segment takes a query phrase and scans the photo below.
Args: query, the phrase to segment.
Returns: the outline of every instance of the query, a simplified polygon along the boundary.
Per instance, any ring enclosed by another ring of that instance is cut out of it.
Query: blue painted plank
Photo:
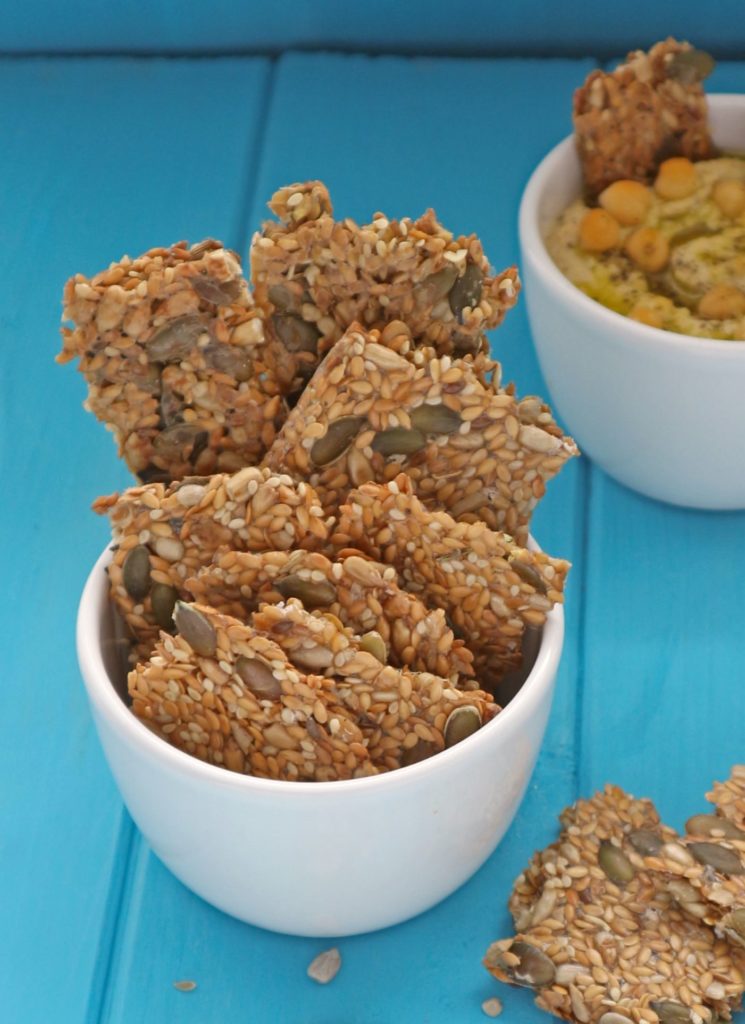
[[[4,665],[0,712],[5,728],[0,751],[0,904],[5,925],[0,940],[0,1017],[7,1022],[74,1024],[96,1020],[132,832],[101,755],[89,715],[75,659],[74,624],[77,602],[87,571],[108,538],[107,526],[88,510],[92,498],[130,482],[107,431],[80,408],[85,386],[74,368],[55,366],[62,285],[72,271],[94,272],[125,252],[211,232],[237,242],[269,71],[268,61],[247,59],[218,61],[0,61],[0,94],[13,100],[0,105],[0,178],[3,201],[0,258],[0,439],[0,467],[7,494],[0,510],[0,532],[4,538],[3,637]]]
[[[509,928],[505,904],[511,882],[535,847],[550,839],[554,809],[573,799],[577,766],[574,759],[575,693],[580,629],[586,469],[574,464],[553,484],[536,521],[536,534],[546,548],[575,562],[568,598],[567,643],[549,735],[530,791],[511,833],[477,876],[448,901],[416,920],[381,933],[340,941],[344,967],[332,984],[322,989],[304,977],[308,962],[329,943],[281,937],[237,923],[192,896],[141,846],[126,894],[126,916],[114,951],[106,1024],[158,1024],[167,1019],[184,1024],[215,1024],[226,1019],[249,1019],[256,1024],[363,1024],[388,1024],[392,1021],[458,1022],[481,1019],[480,1003],[497,989],[479,964],[487,944]],[[448,227],[482,233],[491,259],[500,266],[517,258],[516,207],[521,188],[533,165],[569,127],[568,96],[590,67],[589,62],[481,62],[288,56],[279,63],[250,221],[256,225],[264,214],[264,202],[278,185],[312,175],[328,181],[339,214],[365,219],[379,207],[392,215],[415,213],[432,203]],[[494,348],[524,393],[543,390],[523,313],[515,311],[494,336]],[[504,994],[510,1016],[518,1022],[539,1019],[524,992]],[[172,989],[173,980],[191,978],[200,986],[188,996]]]
[[[95,0],[72,0],[63,6],[51,0],[28,0],[22,5],[4,4],[0,10],[0,48],[18,52],[131,52],[279,51],[297,48],[336,48],[366,52],[578,56],[632,49],[673,33],[729,55],[738,55],[745,41],[740,0],[723,0],[707,5],[705,18],[694,0],[658,0],[653,4],[632,0],[624,4],[589,5],[579,0],[557,4],[547,0],[524,0],[520,3],[495,5],[492,0],[461,0],[457,6],[425,0],[377,0],[373,3],[350,4],[344,0],[287,0],[282,4],[221,0],[205,5],[193,0],[156,0],[147,4],[126,0],[107,7],[105,17]]]

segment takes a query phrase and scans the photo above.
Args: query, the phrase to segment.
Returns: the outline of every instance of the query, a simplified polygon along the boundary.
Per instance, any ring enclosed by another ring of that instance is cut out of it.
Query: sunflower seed
[[[433,306],[450,292],[456,280],[458,273],[457,268],[451,263],[439,270],[424,279],[412,290],[417,307]]]
[[[151,595],[151,604],[153,617],[158,625],[165,630],[170,630],[173,626],[173,612],[178,596],[178,591],[170,585],[162,583],[155,583],[152,588]]]
[[[377,433],[371,445],[372,449],[387,458],[394,455],[410,455],[416,453],[426,446],[426,439],[423,433],[416,429],[408,429],[401,427],[393,427]]]
[[[285,726],[278,722],[274,722],[263,729],[263,735],[266,742],[280,750],[296,749],[298,745],[297,741],[290,735]]]
[[[182,601],[177,601],[173,615],[173,619],[179,633],[197,654],[206,657],[212,656],[216,649],[216,632],[210,622],[194,607]]]
[[[629,833],[628,837],[629,841],[636,851],[644,856],[652,856],[658,853],[663,844],[662,840],[655,832],[645,829],[639,829]]]
[[[369,631],[360,638],[359,646],[361,650],[368,652],[384,665],[387,664],[388,656],[387,648],[385,642],[379,632],[375,631]]]
[[[600,844],[598,854],[598,863],[610,881],[618,885],[624,885],[631,881],[635,874],[635,869],[622,850],[608,840],[603,840]]]
[[[235,670],[246,686],[258,697],[262,699],[277,700],[281,695],[281,686],[268,664],[257,657],[251,658],[242,655],[235,661]]]
[[[271,320],[278,337],[288,351],[294,353],[303,351],[316,353],[320,335],[318,330],[314,324],[304,320],[301,317],[289,314],[273,314]]]
[[[668,65],[668,75],[684,85],[689,85],[702,81],[710,75],[716,65],[712,56],[704,50],[692,49],[687,51],[676,53]]]
[[[650,1005],[659,1018],[662,1024],[688,1024],[691,1019],[690,1010],[682,1004],[671,1000],[660,1000],[656,1001],[652,1001]]]
[[[719,835],[727,838],[740,839],[745,839],[745,834],[729,820],[714,814],[699,814],[687,819],[685,826],[686,832],[691,835]]]
[[[336,588],[327,580],[314,581],[305,579],[296,574],[291,574],[274,582],[275,589],[286,599],[293,598],[299,599],[307,609],[326,607],[335,601],[337,595]]]
[[[598,1021],[598,1024],[633,1024],[633,1022],[627,1017],[615,1011],[608,1011],[601,1016]]]
[[[207,275],[196,275],[190,279],[191,285],[200,297],[209,302],[219,305],[229,305],[241,297],[241,283],[237,279],[220,282]]]
[[[143,545],[137,545],[127,555],[122,566],[122,579],[126,592],[135,600],[140,600],[146,597],[150,590],[151,580],[150,558],[148,549]]]
[[[488,501],[488,497],[484,491],[479,490],[466,495],[450,507],[449,512],[452,517],[456,519],[465,514],[476,511],[484,506]]]
[[[325,984],[331,981],[336,976],[340,969],[341,965],[341,956],[339,950],[335,947],[324,951],[314,958],[307,969],[307,973],[310,978],[320,984]]]
[[[324,435],[316,440],[310,450],[311,461],[318,467],[323,467],[333,462],[344,454],[360,431],[367,418],[363,416],[346,416],[333,421],[329,425]]]
[[[425,433],[448,434],[458,429],[463,421],[459,413],[442,404],[432,404],[424,403],[412,411],[410,415],[412,426]]]
[[[736,852],[720,845],[704,842],[688,844],[688,850],[700,863],[726,875],[739,875],[745,873],[745,868]]]
[[[450,292],[449,298],[451,310],[461,323],[463,310],[467,307],[473,308],[479,304],[481,298],[483,281],[483,271],[474,263],[467,265],[463,274],[455,283]]]
[[[547,586],[543,579],[535,568],[529,564],[516,559],[509,561],[510,566],[522,580],[530,585],[538,592],[543,594],[547,593]]]
[[[198,340],[207,330],[207,322],[205,317],[194,315],[188,315],[168,322],[156,330],[144,347],[149,361],[153,363],[166,363],[177,362],[183,359],[192,351]]]
[[[444,729],[445,748],[450,748],[473,734],[482,726],[481,716],[477,708],[470,705],[455,708],[447,718]]]

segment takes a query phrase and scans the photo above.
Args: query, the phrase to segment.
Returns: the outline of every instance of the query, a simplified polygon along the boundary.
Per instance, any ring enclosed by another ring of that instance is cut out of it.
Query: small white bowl
[[[745,341],[720,341],[672,333],[644,325],[610,310],[586,296],[562,274],[549,255],[543,240],[559,213],[581,193],[581,173],[573,137],[568,137],[548,154],[533,173],[524,191],[519,214],[519,230],[528,314],[542,371],[558,412],[584,451],[612,477],[649,497],[684,506],[706,509],[742,509],[745,503]],[[715,143],[724,148],[745,149],[745,95],[716,95],[709,97],[712,132]]]
[[[527,787],[545,731],[563,639],[563,611],[558,606],[548,615],[530,674],[506,708],[472,737],[426,761],[376,777],[317,784],[268,780],[239,775],[202,762],[169,745],[135,718],[120,695],[126,686],[116,654],[115,630],[105,569],[111,557],[108,548],[99,558],[86,583],[78,610],[77,643],[79,661],[100,740],[127,808],[156,854],[185,885],[220,909],[244,921],[276,931],[307,936],[340,936],[384,928],[427,910],[463,884],[491,854],[509,826]]]

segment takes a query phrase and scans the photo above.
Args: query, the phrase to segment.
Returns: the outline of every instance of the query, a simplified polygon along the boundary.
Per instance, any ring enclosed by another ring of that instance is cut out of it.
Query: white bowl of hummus
[[[616,480],[650,497],[679,505],[705,509],[742,509],[745,505],[745,312],[739,310],[738,291],[745,291],[745,212],[727,204],[727,188],[719,186],[721,206],[713,198],[717,181],[745,181],[745,125],[745,95],[713,95],[708,97],[712,137],[723,155],[696,164],[696,186],[683,198],[662,199],[654,194],[642,223],[622,227],[620,241],[605,253],[588,253],[577,245],[578,227],[584,214],[581,171],[573,137],[566,138],[547,155],[529,179],[520,208],[520,240],[528,313],[539,360],[555,405],[585,452]],[[670,250],[662,270],[643,270],[628,258],[629,236],[648,226],[664,235]]]

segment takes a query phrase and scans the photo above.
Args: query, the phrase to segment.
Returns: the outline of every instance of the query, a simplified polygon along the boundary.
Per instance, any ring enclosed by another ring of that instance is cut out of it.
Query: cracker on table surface
[[[258,552],[218,551],[211,563],[201,568],[195,577],[187,580],[185,585],[196,601],[243,620],[262,603],[277,603],[291,597],[298,598],[308,610],[320,609],[331,613],[358,634],[376,631],[385,645],[390,664],[443,676],[463,688],[474,687],[473,655],[463,641],[455,638],[441,609],[430,610],[417,596],[401,588],[394,568],[373,561],[357,553],[344,554],[332,561],[319,551],[294,550]]]
[[[616,787],[606,786],[604,791],[567,809],[561,817],[563,829],[557,841],[534,857],[527,871],[518,878],[510,904],[519,934],[492,944],[485,958],[486,968],[499,980],[535,988],[537,1005],[557,1016],[583,1024],[658,1024],[694,1024],[729,1017],[738,1006],[745,981],[745,954],[714,934],[712,930],[686,916],[672,899],[659,875],[645,867],[645,855],[675,839],[675,831],[662,824],[650,800],[637,800]]]
[[[376,212],[370,224],[360,226],[349,218],[335,222],[328,191],[321,182],[311,181],[283,187],[274,194],[268,205],[280,221],[268,221],[254,237],[251,246],[251,273],[257,305],[267,313],[267,330],[286,347],[289,361],[294,363],[298,389],[312,373],[319,359],[355,320],[370,329],[401,319],[408,325],[416,344],[432,345],[439,354],[487,350],[483,332],[500,324],[507,310],[516,303],[521,284],[515,266],[493,276],[477,236],[455,236],[440,225],[431,209],[416,221],[406,217],[396,221]]]
[[[679,42],[671,38],[655,44],[648,52],[632,51],[623,63],[612,72],[594,70],[574,95],[573,117],[576,141],[587,191],[593,196],[618,179],[630,179],[649,182],[662,161],[672,156],[685,156],[694,161],[713,156],[714,150],[709,131],[707,106],[696,51],[686,42]]]
[[[353,324],[330,351],[304,391],[266,456],[265,465],[311,482],[328,513],[334,515],[352,487],[372,481],[387,482],[404,470],[415,482],[418,496],[428,508],[448,510],[455,518],[468,522],[484,521],[491,529],[507,531],[523,544],[527,540],[530,517],[548,482],[578,450],[572,439],[563,435],[546,406],[536,397],[519,400],[510,388],[501,388],[499,365],[483,356],[461,359],[435,355],[431,349],[414,349],[405,325],[388,325],[389,336]]]
[[[249,466],[232,475],[218,474],[208,477],[192,477],[166,485],[156,482],[97,499],[93,506],[95,512],[108,515],[112,526],[113,556],[108,569],[112,598],[138,644],[139,656],[146,656],[161,628],[171,628],[171,613],[176,597],[188,595],[183,586],[186,579],[194,575],[222,547],[246,551],[285,550],[301,547],[316,547],[327,538],[328,525],[313,489],[306,483],[293,481],[289,476]]]
[[[190,248],[184,243],[153,249],[134,260],[126,257],[90,279],[78,273],[65,285],[63,319],[74,325],[62,329],[63,347],[57,361],[66,362],[77,357],[89,389],[86,406],[113,431],[121,454],[132,471],[143,481],[176,479],[187,475],[231,471],[259,462],[287,414],[281,365],[264,333],[262,320],[250,297],[237,255],[211,239]]]
[[[484,522],[457,522],[444,511],[429,512],[414,493],[411,478],[403,473],[386,484],[368,483],[350,492],[347,503],[342,506],[337,527],[331,539],[338,547],[355,546],[380,561],[394,566],[405,588],[420,595],[427,605],[443,608],[456,635],[465,639],[475,656],[476,674],[483,686],[489,686],[510,669],[520,664],[522,638],[527,626],[541,626],[550,608],[563,600],[563,588],[570,563],[519,547],[508,535],[491,530]]]

